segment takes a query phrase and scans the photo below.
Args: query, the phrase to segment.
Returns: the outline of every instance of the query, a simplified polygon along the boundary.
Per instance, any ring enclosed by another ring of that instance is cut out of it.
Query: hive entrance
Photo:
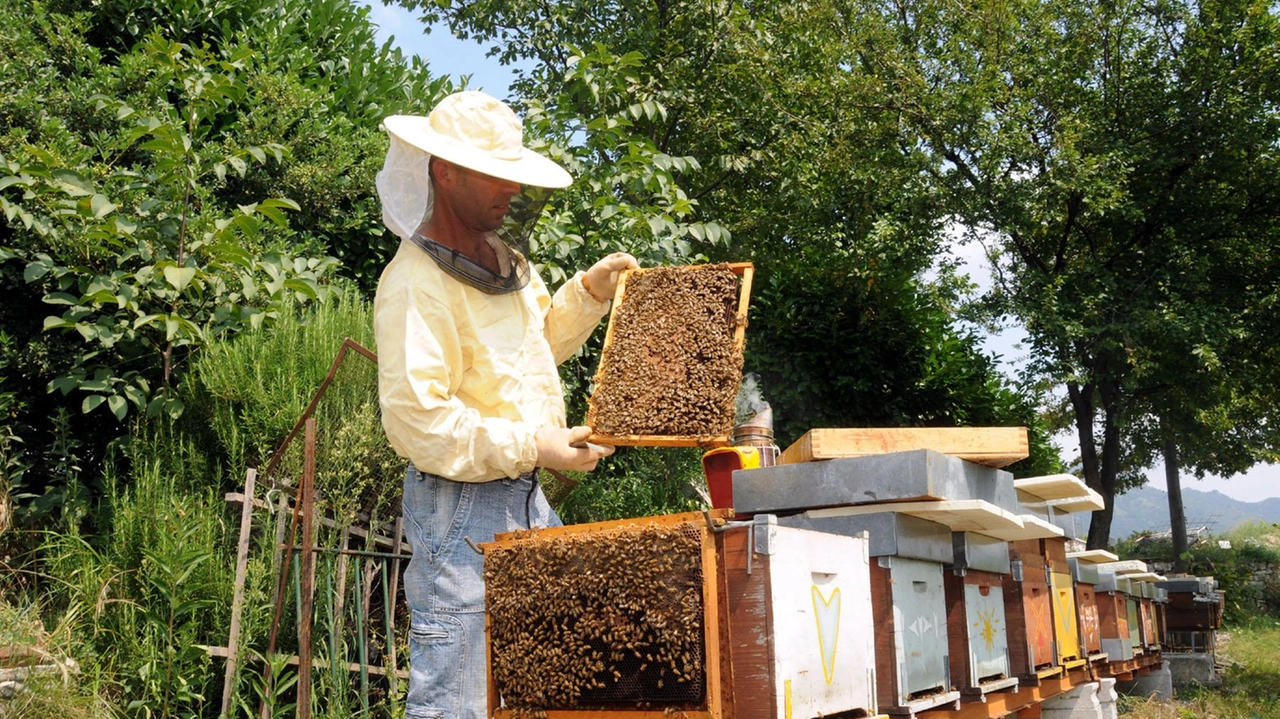
[[[749,263],[649,268],[628,273],[621,284],[595,381],[587,422],[595,432],[597,440],[608,444],[685,446],[726,444],[734,421],[735,400],[742,377],[744,335],[751,274]]]
[[[696,705],[705,702],[702,535],[696,524],[668,526],[625,526],[597,533],[528,538],[504,547],[486,549],[485,573],[492,679],[503,704],[512,710],[620,705]]]

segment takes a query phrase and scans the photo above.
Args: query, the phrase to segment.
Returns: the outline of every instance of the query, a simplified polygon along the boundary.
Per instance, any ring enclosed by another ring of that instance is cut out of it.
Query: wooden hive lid
[[[1068,552],[1066,556],[1069,559],[1074,558],[1082,562],[1093,564],[1101,564],[1115,562],[1119,560],[1119,556],[1106,550],[1088,550],[1079,552]]]
[[[1035,515],[1024,514],[1018,516],[1022,524],[1021,528],[1000,529],[982,532],[990,536],[1006,541],[1014,541],[1062,537],[1066,534],[1063,529]]]
[[[933,501],[899,502],[837,507],[811,510],[807,513],[810,518],[832,517],[889,512],[905,514],[946,526],[954,531],[972,531],[993,536],[991,532],[1021,530],[1023,518],[983,500],[943,500]]]
[[[792,464],[811,461],[875,455],[924,449],[928,449],[991,467],[1000,468],[1027,457],[1029,453],[1026,427],[947,427],[939,428],[895,427],[891,428],[819,428],[810,430],[788,447],[778,458],[778,464]]]
[[[1086,496],[1091,493],[1096,494],[1081,480],[1073,475],[1067,474],[1056,474],[1036,477],[1031,477],[1014,480],[1014,487],[1018,490],[1020,499],[1025,495],[1029,502],[1073,499]]]

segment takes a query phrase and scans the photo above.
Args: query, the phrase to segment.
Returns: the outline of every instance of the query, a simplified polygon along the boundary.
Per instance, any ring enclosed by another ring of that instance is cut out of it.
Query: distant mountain
[[[1280,498],[1272,498],[1259,502],[1244,502],[1233,499],[1217,491],[1206,492],[1183,488],[1183,500],[1189,532],[1198,527],[1208,527],[1209,534],[1223,534],[1241,522],[1248,520],[1261,520],[1269,522],[1280,522]],[[1117,496],[1111,531],[1112,541],[1129,537],[1134,532],[1151,530],[1166,531],[1170,528],[1167,492],[1147,486]]]

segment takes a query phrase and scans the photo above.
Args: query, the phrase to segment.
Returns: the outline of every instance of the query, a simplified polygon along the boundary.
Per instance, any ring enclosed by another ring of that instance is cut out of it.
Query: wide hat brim
[[[384,119],[384,126],[388,132],[424,152],[480,173],[526,185],[548,188],[562,188],[572,184],[572,176],[555,162],[527,148],[520,148],[519,156],[512,159],[498,157],[435,131],[429,124],[426,117],[406,115],[395,115]]]

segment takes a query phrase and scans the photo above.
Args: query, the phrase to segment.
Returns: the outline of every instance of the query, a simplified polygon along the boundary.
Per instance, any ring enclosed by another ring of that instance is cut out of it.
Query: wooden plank
[[[777,460],[778,465],[839,458],[864,456],[922,449],[929,449],[992,467],[1003,467],[1029,456],[1026,427],[951,427],[947,428],[828,428],[812,429],[784,451]]]
[[[1034,515],[1016,515],[1021,522],[1020,527],[998,528],[976,531],[1004,541],[1018,541],[1032,539],[1044,539],[1064,536],[1064,530],[1057,526]]]
[[[1040,716],[1039,707],[1043,702],[1068,691],[1075,686],[1093,680],[1084,669],[1076,669],[1057,677],[1046,678],[1035,685],[1020,685],[1017,689],[988,694],[979,702],[962,703],[958,710],[943,709],[929,710],[916,714],[916,719],[989,719],[1016,714],[1019,718]]]
[[[538,716],[544,719],[608,719],[615,715],[619,719],[672,719],[674,715],[684,719],[712,719],[711,711],[699,711],[682,709],[674,712],[663,710],[642,709],[628,710],[590,709],[553,709],[545,711],[538,710]],[[494,709],[492,719],[518,719],[531,715],[529,710],[514,711],[510,709]]]
[[[815,518],[862,515],[891,511],[916,517],[944,525],[955,531],[973,531],[988,534],[994,531],[1021,529],[1023,519],[984,500],[943,500],[939,501],[920,501],[848,506],[810,510],[807,516]]]
[[[1125,575],[1140,574],[1148,572],[1149,568],[1147,564],[1140,560],[1124,560],[1098,564],[1099,570],[1106,570],[1114,572],[1118,576]]]
[[[690,522],[705,524],[708,515],[715,526],[724,526],[734,515],[733,509],[717,509],[704,512],[691,512],[606,521],[549,528],[541,528],[498,533],[493,541],[478,545],[484,550],[505,548],[516,544],[522,539],[534,537],[556,537],[577,534],[595,534],[620,528],[642,526],[677,526]]]
[[[729,719],[733,714],[725,712],[722,702],[724,697],[721,671],[722,651],[728,648],[721,644],[721,630],[723,618],[721,610],[719,589],[722,578],[718,563],[716,544],[711,532],[703,529],[701,553],[703,580],[703,605],[705,680],[705,698],[709,719]]]
[[[1059,513],[1078,513],[1100,511],[1105,508],[1105,502],[1101,495],[1095,491],[1086,487],[1088,494],[1076,498],[1060,500],[1054,500],[1046,503]]]
[[[1154,572],[1146,571],[1148,572],[1130,573],[1125,573],[1125,576],[1129,578],[1131,581],[1140,582],[1157,582],[1167,580],[1164,576]]]
[[[210,656],[228,658],[230,653],[229,648],[225,647],[202,645],[194,645]],[[387,668],[376,665],[367,665],[364,670],[373,675],[383,676],[387,674]],[[347,663],[339,663],[339,667],[353,673],[361,671],[362,667],[359,663],[349,662]],[[312,658],[311,663],[314,668],[321,669],[328,669],[330,665],[326,658]],[[298,666],[300,662],[298,655],[292,655],[286,660],[286,664],[293,666]],[[409,670],[396,670],[395,675],[400,679],[408,680]]]
[[[1014,479],[1014,486],[1018,491],[1031,495],[1039,501],[1044,501],[1062,499],[1070,499],[1086,495],[1090,491],[1085,482],[1070,474],[1056,474],[1043,476]]]
[[[1079,552],[1070,552],[1066,554],[1067,558],[1075,558],[1080,561],[1092,564],[1100,564],[1119,561],[1118,555],[1106,550],[1088,550]]]
[[[239,639],[252,526],[252,512],[255,505],[251,500],[242,504],[241,520],[237,548],[237,558],[234,578],[227,660],[224,675],[224,684],[219,717],[229,717],[231,710],[231,696],[239,658]],[[244,496],[250,498],[254,497],[257,472],[256,468],[249,468],[246,473]]]

